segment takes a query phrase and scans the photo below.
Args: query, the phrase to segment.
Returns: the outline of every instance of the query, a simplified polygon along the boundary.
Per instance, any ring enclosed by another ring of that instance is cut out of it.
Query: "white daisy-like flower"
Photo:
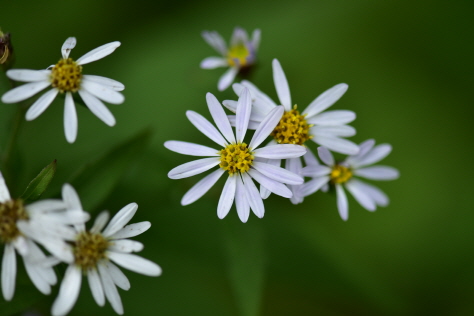
[[[65,213],[65,203],[60,200],[44,200],[25,205],[21,199],[12,199],[3,177],[0,172],[0,243],[4,245],[4,252],[2,261],[1,284],[3,296],[7,301],[11,300],[14,294],[17,268],[16,263],[16,252],[21,255],[28,275],[38,290],[44,294],[50,294],[52,285],[57,282],[56,276],[52,268],[58,262],[55,258],[47,257],[34,241],[39,242],[51,253],[66,260],[73,260],[72,256],[64,254],[68,247],[61,236],[68,233],[70,229],[69,224],[84,222],[89,218],[87,214],[76,214],[73,218]]]
[[[99,306],[104,306],[106,297],[116,313],[123,314],[123,307],[117,287],[127,291],[130,287],[130,282],[125,275],[114,263],[129,270],[149,276],[161,276],[161,268],[153,262],[131,253],[143,250],[143,244],[137,241],[126,239],[138,235],[149,229],[151,225],[148,221],[136,223],[125,226],[136,213],[138,207],[137,203],[130,203],[124,207],[114,216],[106,227],[109,217],[108,211],[104,211],[97,217],[93,227],[87,231],[84,224],[74,225],[75,231],[75,237],[69,250],[74,259],[68,266],[57,297],[52,307],[52,315],[65,315],[72,309],[78,297],[81,286],[83,274],[87,276],[92,295]],[[79,197],[72,186],[65,184],[62,191],[63,199],[67,206],[67,212],[73,214],[82,212],[82,207]]]
[[[386,206],[390,203],[386,194],[376,187],[359,180],[353,176],[357,176],[372,180],[393,180],[398,178],[399,174],[398,170],[392,167],[379,165],[367,167],[378,162],[384,158],[391,152],[392,148],[390,144],[381,144],[374,147],[375,142],[372,138],[360,144],[360,152],[356,155],[349,156],[343,162],[337,163],[328,148],[322,147],[318,148],[319,157],[326,166],[322,165],[314,165],[303,168],[302,175],[314,178],[301,186],[300,194],[304,196],[310,195],[326,185],[330,185],[335,186],[337,197],[337,205],[340,216],[344,220],[348,220],[348,203],[344,188],[350,192],[362,207],[370,211],[375,211],[378,206]]]
[[[264,215],[264,207],[262,199],[253,181],[259,182],[261,186],[278,195],[288,198],[292,196],[291,192],[284,184],[296,185],[303,183],[303,178],[294,173],[269,163],[267,159],[283,159],[303,156],[306,151],[304,147],[290,144],[282,145],[275,145],[258,148],[261,143],[267,138],[278,122],[284,110],[283,107],[276,107],[263,119],[249,143],[244,143],[244,138],[248,127],[251,108],[251,101],[248,89],[243,89],[238,101],[236,120],[236,130],[235,137],[230,123],[219,101],[209,92],[206,97],[207,103],[212,117],[218,128],[217,130],[207,119],[193,111],[187,111],[187,117],[197,129],[220,146],[220,150],[196,144],[178,141],[165,141],[165,147],[173,151],[186,155],[210,157],[197,160],[183,164],[171,170],[168,174],[169,178],[174,179],[185,178],[202,173],[218,165],[219,169],[206,176],[190,189],[181,200],[181,205],[188,205],[203,196],[217,181],[225,172],[229,174],[220,197],[217,209],[217,215],[221,219],[227,215],[235,199],[238,216],[242,222],[247,222],[250,209],[261,219]]]
[[[348,90],[348,85],[343,83],[337,85],[327,90],[310,103],[303,112],[299,112],[296,105],[292,104],[289,86],[284,72],[278,60],[274,59],[272,64],[273,68],[273,77],[275,86],[280,103],[284,106],[285,110],[281,117],[279,123],[271,133],[275,142],[282,144],[295,144],[304,146],[307,141],[311,140],[336,152],[347,154],[356,154],[359,149],[356,144],[343,138],[353,136],[356,132],[352,126],[346,125],[354,120],[356,116],[354,112],[346,110],[325,111],[337,101]],[[233,87],[236,94],[240,95],[242,88],[248,88],[251,93],[253,106],[249,125],[249,129],[255,129],[269,111],[278,106],[273,100],[248,81],[243,80],[240,84],[236,83]],[[285,168],[299,174],[303,165],[299,158],[287,159]],[[298,194],[300,186],[292,186],[293,196],[292,203],[297,204],[303,202],[303,197]],[[226,100],[222,104],[235,113],[237,101]],[[313,155],[308,147],[307,160],[314,161]],[[230,115],[231,124],[235,124],[235,116]],[[268,196],[269,191],[263,191],[263,196]],[[281,161],[273,161],[274,164],[279,165]]]
[[[73,143],[77,135],[77,115],[72,94],[78,92],[87,107],[100,119],[109,126],[114,126],[116,122],[114,117],[110,111],[101,101],[116,104],[123,103],[124,99],[123,95],[116,91],[121,91],[125,88],[122,83],[105,77],[82,74],[82,66],[102,58],[110,54],[121,44],[117,41],[109,43],[99,47],[87,53],[75,61],[69,57],[70,52],[76,45],[75,37],[69,37],[62,46],[62,59],[56,64],[51,66],[46,70],[11,69],[7,71],[7,76],[11,79],[27,83],[5,93],[2,97],[2,103],[16,103],[29,98],[51,85],[52,89],[42,95],[28,110],[26,114],[26,121],[34,120],[46,110],[58,94],[65,94],[64,123],[65,136],[69,143]]]
[[[201,68],[206,69],[214,69],[220,67],[230,67],[220,78],[218,84],[218,90],[222,91],[228,88],[232,83],[238,73],[250,69],[256,62],[257,53],[260,43],[261,33],[259,29],[254,30],[250,40],[247,33],[243,28],[236,27],[232,35],[229,49],[220,34],[215,31],[204,31],[202,35],[205,41],[219,53],[223,56],[221,57],[208,57],[201,62]]]

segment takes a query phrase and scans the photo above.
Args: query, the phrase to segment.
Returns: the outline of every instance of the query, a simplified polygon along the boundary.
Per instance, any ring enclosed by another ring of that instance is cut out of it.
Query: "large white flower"
[[[372,138],[360,144],[360,152],[356,155],[349,156],[343,162],[337,163],[333,156],[327,148],[323,147],[318,148],[319,157],[326,166],[322,165],[314,165],[303,168],[302,175],[314,178],[301,186],[300,194],[304,196],[310,195],[328,184],[335,186],[337,197],[337,205],[340,216],[344,220],[348,220],[348,204],[347,197],[344,191],[344,187],[351,193],[361,206],[370,211],[375,211],[377,206],[387,206],[389,202],[387,195],[376,187],[359,180],[353,176],[357,176],[372,180],[393,180],[398,178],[399,174],[398,170],[392,167],[379,165],[368,167],[366,166],[376,163],[384,158],[391,152],[392,148],[390,144],[381,144],[374,147],[375,142]]]
[[[72,309],[78,297],[82,281],[82,274],[87,276],[92,295],[99,306],[104,306],[106,297],[117,314],[123,314],[122,302],[116,287],[126,290],[130,289],[130,282],[123,273],[113,262],[129,270],[149,276],[160,276],[161,268],[153,262],[131,253],[143,250],[143,243],[127,239],[141,234],[151,226],[150,222],[141,222],[124,226],[129,222],[136,212],[138,207],[137,203],[130,203],[121,209],[112,219],[106,227],[110,215],[105,211],[97,216],[93,227],[87,231],[84,224],[75,225],[75,237],[69,250],[74,260],[68,267],[61,285],[58,296],[52,306],[52,315],[65,315]],[[65,184],[62,189],[63,199],[67,206],[68,213],[73,214],[82,212],[82,205],[76,192],[72,186]]]
[[[121,44],[117,41],[109,43],[99,47],[87,53],[75,61],[69,57],[69,53],[76,45],[75,37],[69,37],[62,46],[62,59],[55,65],[50,66],[47,70],[14,69],[7,71],[7,75],[10,79],[28,83],[8,91],[2,97],[2,103],[17,103],[30,97],[51,85],[52,89],[42,95],[28,110],[26,114],[26,120],[33,120],[45,111],[59,93],[65,94],[64,123],[65,136],[68,142],[73,143],[77,135],[77,116],[72,93],[78,92],[87,107],[100,119],[109,126],[115,126],[115,118],[107,107],[103,104],[101,100],[114,104],[121,104],[124,100],[123,94],[116,92],[124,90],[124,85],[117,81],[105,77],[82,74],[82,65],[98,60],[110,54]]]
[[[292,104],[289,86],[284,72],[278,60],[274,59],[272,64],[273,68],[273,78],[280,104],[284,105],[285,111],[282,115],[279,123],[271,134],[276,142],[282,144],[296,144],[304,146],[307,141],[311,140],[336,152],[347,154],[356,154],[359,150],[357,145],[343,138],[355,135],[356,131],[353,127],[346,125],[354,120],[356,116],[354,112],[346,110],[325,111],[337,101],[348,90],[348,85],[343,83],[337,85],[324,92],[309,104],[303,112],[298,111],[297,106]],[[254,129],[267,113],[278,106],[273,100],[251,83],[245,80],[232,86],[238,96],[244,87],[250,90],[252,98],[252,112],[250,118],[249,128]],[[286,161],[285,168],[299,174],[303,165],[299,158],[293,158]],[[300,186],[292,186],[293,196],[291,200],[293,204],[302,203],[303,197],[298,194]],[[236,101],[226,100],[222,104],[235,113],[236,107]],[[314,161],[313,155],[308,147],[308,153],[305,160]],[[229,119],[235,125],[235,116],[231,115]],[[263,196],[268,196],[269,191],[263,191]],[[281,161],[274,161],[274,164],[279,165]]]
[[[50,294],[52,285],[57,282],[56,276],[52,268],[58,261],[54,258],[46,256],[34,241],[39,242],[49,251],[56,256],[72,261],[73,257],[66,253],[68,247],[61,236],[70,233],[69,224],[85,222],[89,215],[79,213],[72,217],[65,213],[65,203],[60,200],[43,200],[24,206],[22,199],[11,199],[10,194],[3,177],[0,172],[0,243],[4,245],[4,252],[2,261],[1,282],[3,296],[7,300],[11,300],[14,294],[17,268],[16,263],[16,252],[21,255],[28,275],[38,290],[44,294]]]
[[[256,63],[256,59],[258,48],[260,43],[261,33],[259,29],[255,29],[250,40],[247,33],[243,28],[236,27],[231,38],[229,49],[222,37],[215,31],[204,31],[202,35],[205,41],[219,53],[223,56],[221,57],[208,57],[201,62],[201,68],[206,69],[212,69],[220,67],[230,67],[219,79],[218,86],[219,91],[222,91],[228,88],[235,78],[238,73],[247,70]]]
[[[195,156],[206,156],[210,157],[189,162],[172,169],[167,175],[172,179],[179,179],[189,177],[206,171],[218,165],[220,168],[202,179],[185,194],[181,201],[182,205],[187,205],[197,200],[209,190],[226,171],[229,175],[219,200],[217,211],[218,217],[222,219],[227,215],[235,199],[238,215],[242,222],[247,222],[251,208],[258,218],[264,217],[264,207],[262,199],[252,179],[258,182],[265,188],[274,193],[284,197],[290,198],[293,194],[283,183],[294,185],[303,183],[303,177],[267,162],[271,159],[283,159],[302,156],[306,151],[304,147],[296,145],[275,145],[258,148],[261,143],[267,138],[278,122],[283,112],[283,107],[275,107],[261,122],[248,145],[243,141],[248,127],[251,108],[251,101],[249,91],[245,88],[240,96],[236,110],[236,132],[234,137],[231,125],[219,101],[209,92],[206,97],[208,106],[218,130],[206,119],[194,111],[187,111],[187,117],[200,131],[216,143],[221,146],[220,150],[196,144],[178,141],[169,141],[165,143],[165,147],[178,153]]]

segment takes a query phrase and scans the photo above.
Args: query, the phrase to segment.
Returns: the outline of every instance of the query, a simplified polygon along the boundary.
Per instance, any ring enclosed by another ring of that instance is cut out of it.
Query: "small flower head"
[[[308,140],[314,137],[308,133],[313,124],[308,124],[305,118],[306,115],[301,115],[299,111],[297,110],[297,106],[295,105],[292,110],[285,112],[279,122],[271,134],[278,143],[283,144],[295,144],[302,145]]]
[[[72,58],[65,58],[67,59],[62,59],[52,68],[51,77],[51,81],[52,87],[58,89],[60,93],[68,92],[75,92],[79,91],[82,78],[82,66],[78,65]]]
[[[220,162],[219,166],[228,172],[230,176],[237,172],[243,173],[248,171],[254,159],[254,157],[245,143],[240,143],[238,144],[230,144],[220,151]]]
[[[27,221],[29,218],[28,214],[25,209],[23,203],[22,199],[17,199],[15,200],[12,199],[0,202],[0,241],[4,243],[12,242],[22,235],[20,231],[17,226],[17,222],[20,220]]]
[[[87,272],[88,269],[95,268],[98,263],[102,260],[107,259],[106,252],[110,244],[108,240],[100,233],[93,233],[89,231],[83,231],[77,235],[73,248],[74,256],[74,262],[77,266],[81,267],[84,272]]]
[[[3,33],[0,29],[0,65],[2,65],[4,70],[5,70],[9,69],[13,62],[13,47],[11,43],[11,38],[10,33]]]

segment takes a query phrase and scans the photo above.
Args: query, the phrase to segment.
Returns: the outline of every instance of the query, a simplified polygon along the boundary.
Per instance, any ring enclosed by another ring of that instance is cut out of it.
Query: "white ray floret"
[[[260,44],[261,33],[259,29],[255,29],[250,40],[246,31],[240,27],[236,27],[231,38],[230,47],[228,48],[222,37],[215,31],[204,31],[202,35],[205,41],[219,53],[222,57],[214,57],[216,56],[205,58],[201,63],[201,68],[206,69],[212,69],[222,67],[230,67],[219,79],[218,86],[219,91],[222,91],[228,88],[232,83],[238,73],[245,69],[248,69],[256,63],[257,52]]]
[[[238,215],[242,222],[247,222],[250,209],[260,218],[264,216],[264,207],[262,198],[253,181],[257,181],[266,190],[287,198],[292,198],[292,191],[285,185],[298,185],[303,183],[303,177],[272,164],[276,160],[299,157],[305,154],[306,150],[303,146],[288,144],[275,144],[265,147],[259,147],[262,143],[274,129],[284,111],[283,106],[276,107],[265,116],[257,128],[255,133],[248,144],[243,142],[248,128],[251,109],[250,93],[247,88],[243,89],[236,106],[236,130],[235,135],[222,106],[212,94],[208,93],[206,97],[208,106],[217,129],[206,119],[193,111],[188,111],[187,116],[193,125],[205,135],[216,143],[220,145],[220,149],[179,141],[168,141],[164,144],[167,149],[183,154],[197,156],[206,156],[211,158],[203,158],[180,165],[171,170],[167,175],[172,179],[181,179],[205,172],[218,165],[220,167],[202,179],[185,194],[180,202],[184,206],[194,202],[205,194],[227,170],[229,176],[226,181],[217,206],[217,216],[222,219],[227,215],[235,200]]]
[[[370,139],[360,144],[360,150],[358,154],[349,156],[342,162],[336,162],[332,154],[327,148],[323,147],[318,148],[319,157],[326,166],[320,165],[314,165],[308,166],[302,169],[302,175],[314,178],[301,186],[299,193],[303,196],[309,195],[329,185],[335,186],[337,197],[337,205],[340,216],[344,220],[348,220],[348,206],[347,197],[344,188],[348,190],[358,202],[361,206],[370,211],[375,211],[378,206],[386,206],[390,203],[387,195],[375,186],[366,183],[354,177],[355,176],[372,180],[393,180],[399,178],[399,173],[397,169],[387,166],[367,166],[378,162],[384,158],[391,152],[392,148],[389,144],[380,144],[374,148],[375,141]]]
[[[70,37],[64,43],[61,50],[62,58],[56,65],[52,65],[51,69],[45,70],[11,69],[7,71],[7,75],[10,79],[27,83],[5,93],[2,97],[2,103],[16,103],[27,99],[48,87],[53,87],[35,101],[26,114],[26,121],[34,120],[48,108],[58,94],[65,94],[64,123],[65,136],[68,142],[72,143],[76,140],[78,127],[76,110],[72,94],[78,92],[87,107],[100,119],[109,126],[115,126],[115,120],[111,112],[102,102],[103,101],[113,104],[119,104],[125,102],[122,94],[118,92],[124,90],[124,85],[115,80],[99,76],[82,74],[82,65],[98,60],[112,53],[121,43],[117,41],[103,45],[84,55],[75,61],[69,58],[69,54],[76,44],[76,38]]]
[[[69,250],[74,259],[69,265],[61,285],[58,296],[52,306],[52,315],[65,315],[72,309],[79,295],[83,274],[87,275],[89,285],[93,298],[99,306],[104,306],[106,298],[116,313],[121,315],[124,311],[120,296],[117,287],[127,291],[130,287],[130,282],[119,268],[115,264],[129,270],[149,276],[161,276],[161,268],[153,262],[133,254],[143,249],[143,244],[126,238],[133,237],[145,232],[152,225],[148,222],[143,222],[127,225],[137,211],[138,205],[134,203],[130,203],[121,209],[108,223],[109,215],[107,211],[100,213],[91,229],[87,230],[83,224],[75,225],[75,235]],[[73,216],[82,209],[80,199],[72,186],[65,184],[63,188],[63,198],[67,208],[67,212]]]

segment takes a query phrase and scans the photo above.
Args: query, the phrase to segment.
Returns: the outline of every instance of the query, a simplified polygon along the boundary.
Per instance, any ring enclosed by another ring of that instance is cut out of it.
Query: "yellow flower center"
[[[247,47],[243,44],[240,44],[233,46],[228,50],[227,59],[230,66],[235,67],[233,66],[238,66],[242,67],[249,66],[248,63],[248,58],[250,54],[250,52]]]
[[[95,234],[87,231],[84,232],[80,233],[76,241],[74,248],[75,264],[82,267],[81,268],[85,271],[91,268],[95,268],[100,260],[106,259],[106,251],[110,244],[106,238],[100,233]]]
[[[82,77],[82,67],[70,58],[65,59],[61,59],[52,69],[51,78],[52,86],[58,89],[62,93],[67,91],[72,92],[76,92],[79,90]]]
[[[353,175],[352,170],[347,167],[340,165],[335,165],[332,170],[330,174],[330,180],[332,184],[342,184],[348,181],[352,176]]]
[[[8,243],[13,241],[22,234],[18,229],[16,224],[18,220],[28,220],[29,217],[23,205],[23,201],[20,199],[16,200],[10,200],[0,203],[0,240],[4,243]]]
[[[239,144],[233,144],[229,145],[225,148],[220,151],[221,157],[221,161],[219,165],[224,170],[228,171],[229,175],[231,176],[238,171],[241,173],[247,172],[252,164],[254,157],[244,142]]]
[[[297,108],[296,104],[292,110],[284,113],[278,124],[270,135],[274,137],[277,142],[281,144],[295,144],[302,145],[314,136],[309,135],[309,129],[314,125],[308,124],[305,118],[306,115],[301,115]]]

